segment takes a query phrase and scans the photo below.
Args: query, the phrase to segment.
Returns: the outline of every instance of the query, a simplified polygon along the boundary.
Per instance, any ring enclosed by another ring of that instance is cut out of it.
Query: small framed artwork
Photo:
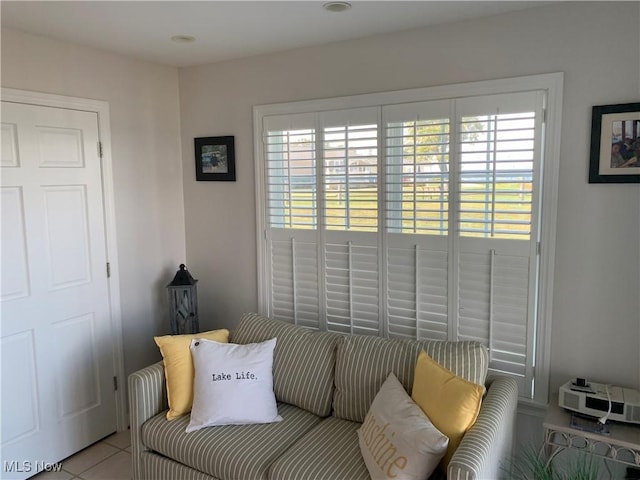
[[[640,183],[640,103],[629,103],[626,104],[594,106],[592,112],[591,148],[589,172],[589,183]]]
[[[217,137],[203,137],[194,139],[195,151],[196,177],[196,181],[235,181],[235,159],[234,136],[219,136]]]

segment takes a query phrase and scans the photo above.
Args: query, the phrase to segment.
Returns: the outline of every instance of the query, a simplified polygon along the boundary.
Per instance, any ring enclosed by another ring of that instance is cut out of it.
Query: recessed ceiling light
[[[175,35],[170,38],[173,42],[178,43],[192,43],[196,40],[194,36],[188,35]]]
[[[353,6],[349,3],[344,1],[330,1],[332,2],[325,3],[323,6],[324,9],[331,12],[342,12],[350,9]]]

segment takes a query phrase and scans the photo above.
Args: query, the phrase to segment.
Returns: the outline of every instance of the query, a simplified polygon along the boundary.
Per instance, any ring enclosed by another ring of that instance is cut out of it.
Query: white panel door
[[[2,478],[27,478],[41,470],[47,462],[57,462],[116,430],[114,373],[105,233],[97,113],[2,102],[1,215],[1,282],[0,295],[1,317],[1,422]]]

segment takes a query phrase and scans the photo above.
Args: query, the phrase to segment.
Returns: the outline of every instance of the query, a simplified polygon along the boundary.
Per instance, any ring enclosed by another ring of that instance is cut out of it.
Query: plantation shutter
[[[317,176],[315,118],[313,114],[270,116],[263,119],[263,145],[266,162],[267,228],[266,232],[269,249],[270,309],[273,317],[311,328],[320,328],[320,311],[318,261],[318,201],[316,187]]]
[[[521,395],[530,396],[532,391],[538,230],[537,205],[539,201],[539,183],[541,156],[542,98],[537,92],[467,98],[456,101],[459,147],[456,214],[458,223],[457,254],[458,300],[458,339],[480,340],[490,348],[490,372],[494,374],[509,374],[518,380]]]
[[[400,338],[448,339],[448,275],[449,187],[450,101],[434,101],[383,107],[383,120],[385,134],[386,252],[387,284],[387,327],[389,336]]]
[[[378,335],[381,331],[379,302],[380,288],[378,234],[378,108],[364,108],[336,111],[322,112],[319,118],[323,134],[322,150],[323,154],[322,183],[323,207],[323,255],[327,330],[336,332]]]
[[[297,112],[256,116],[256,125],[262,125],[259,171],[265,194],[260,196],[264,238],[260,267],[261,302],[267,315],[313,329],[410,339],[477,340],[489,347],[489,375],[510,375],[518,381],[521,397],[534,398],[537,323],[542,165],[545,90],[524,90],[506,94],[470,95],[427,101],[386,103],[388,96],[371,96],[381,103],[355,102],[367,106],[336,110],[336,102],[324,101],[296,104]],[[316,110],[300,112],[314,104]]]

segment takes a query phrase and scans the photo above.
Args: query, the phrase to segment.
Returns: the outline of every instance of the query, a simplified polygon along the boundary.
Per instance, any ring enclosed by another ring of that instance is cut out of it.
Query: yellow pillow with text
[[[172,420],[190,412],[192,407],[193,397],[194,368],[190,349],[191,339],[200,338],[224,343],[228,343],[229,333],[228,329],[221,329],[201,333],[180,335],[169,335],[153,337],[158,346],[163,358],[169,409],[167,413],[167,419]]]
[[[468,381],[458,376],[435,361],[423,351],[418,355],[411,397],[429,418],[435,427],[449,438],[449,445],[440,466],[445,472],[451,458],[466,432],[475,422],[479,412],[485,387]]]

